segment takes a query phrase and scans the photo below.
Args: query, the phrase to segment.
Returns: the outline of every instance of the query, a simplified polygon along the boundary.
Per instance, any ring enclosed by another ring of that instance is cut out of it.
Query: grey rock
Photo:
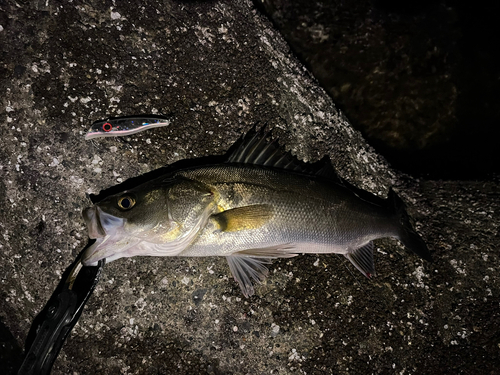
[[[383,196],[393,184],[408,204],[410,213],[434,255],[435,263],[426,263],[407,253],[394,241],[377,241],[376,267],[379,275],[372,281],[364,280],[341,256],[305,256],[273,263],[267,282],[257,288],[255,297],[244,299],[223,258],[127,258],[105,265],[103,277],[57,359],[52,373],[194,374],[405,373],[489,373],[499,361],[500,336],[498,258],[499,182],[450,182],[415,180],[394,171],[356,132],[309,73],[294,58],[278,32],[247,2],[214,1],[202,2],[148,1],[135,4],[116,3],[112,8],[101,3],[32,2],[22,6],[11,0],[2,5],[0,24],[2,106],[0,110],[0,254],[0,319],[13,338],[9,338],[9,353],[22,346],[34,317],[44,306],[65,270],[88,241],[80,210],[91,203],[85,196],[180,159],[224,153],[232,143],[256,123],[267,124],[288,148],[301,159],[313,161],[329,154],[340,174],[362,188]],[[82,138],[92,122],[106,117],[144,113],[171,114],[172,125],[123,138],[86,141]],[[3,368],[14,371],[15,363],[1,355]]]

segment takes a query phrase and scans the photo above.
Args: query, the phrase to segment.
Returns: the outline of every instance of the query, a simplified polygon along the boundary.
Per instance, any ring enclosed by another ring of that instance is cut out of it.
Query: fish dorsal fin
[[[270,220],[274,214],[272,205],[261,204],[255,205],[245,206],[227,210],[213,215],[209,218],[215,222],[219,230],[226,232],[232,232],[244,230],[260,228]]]
[[[371,241],[365,245],[350,252],[344,255],[357,269],[367,277],[370,278],[376,274],[374,269],[373,252],[373,242]]]
[[[371,204],[382,206],[387,205],[385,200],[373,194],[358,188],[340,177],[335,170],[329,157],[325,156],[319,161],[312,163],[307,163],[298,159],[289,152],[280,147],[278,139],[270,140],[271,136],[270,132],[264,132],[264,126],[258,131],[252,129],[235,144],[229,151],[226,157],[226,163],[239,163],[250,164],[274,168],[284,169],[319,177],[333,181],[349,190],[361,199]]]
[[[231,163],[243,163],[282,169],[303,173],[314,174],[324,166],[319,162],[312,164],[301,161],[278,145],[278,139],[270,140],[271,132],[264,132],[264,127],[257,131],[253,129],[246,134],[236,145],[234,149],[229,151],[226,162]]]
[[[332,180],[340,184],[343,184],[343,181],[334,169],[329,156],[325,155],[322,159],[310,165],[315,170],[314,174],[317,176]]]

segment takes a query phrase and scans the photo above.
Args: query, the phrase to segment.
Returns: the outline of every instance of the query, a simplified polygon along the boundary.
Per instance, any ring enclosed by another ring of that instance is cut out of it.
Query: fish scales
[[[328,159],[312,164],[303,163],[278,147],[276,142],[269,142],[263,132],[255,132],[245,136],[235,148],[229,151],[223,163],[173,169],[160,177],[106,198],[83,211],[90,238],[95,238],[96,242],[86,250],[83,259],[84,265],[92,265],[105,258],[109,262],[123,257],[140,256],[225,256],[234,277],[247,297],[254,293],[253,283],[264,281],[268,271],[265,265],[275,258],[292,257],[302,253],[335,253],[343,255],[368,278],[375,274],[373,259],[373,240],[386,237],[398,238],[407,248],[426,260],[432,259],[425,243],[412,227],[403,202],[391,189],[388,198],[384,200],[351,185],[337,176]]]
[[[362,201],[343,187],[336,185],[329,186],[325,182],[314,180],[309,176],[287,173],[276,170],[258,167],[222,165],[179,173],[188,178],[205,183],[220,196],[219,206],[226,210],[244,206],[266,204],[273,207],[274,216],[262,227],[246,231],[229,233],[218,231],[211,225],[204,229],[197,240],[188,248],[178,255],[185,256],[199,256],[226,255],[251,248],[262,248],[282,244],[295,244],[294,251],[301,253],[345,253],[350,248],[356,248],[372,239],[395,235],[397,229],[384,208],[375,206]]]

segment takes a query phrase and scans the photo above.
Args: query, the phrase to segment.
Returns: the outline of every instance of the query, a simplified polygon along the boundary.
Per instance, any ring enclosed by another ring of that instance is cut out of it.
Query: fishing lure
[[[94,122],[85,136],[86,141],[87,140],[100,137],[105,137],[124,136],[134,134],[149,129],[157,127],[168,126],[170,123],[170,119],[165,117],[148,115],[150,116],[132,116],[111,118]]]

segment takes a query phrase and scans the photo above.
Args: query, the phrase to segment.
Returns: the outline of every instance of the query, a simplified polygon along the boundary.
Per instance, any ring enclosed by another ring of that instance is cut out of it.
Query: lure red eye
[[[102,125],[102,129],[106,132],[108,132],[112,130],[112,126],[111,124],[107,122],[108,123],[106,123]]]

